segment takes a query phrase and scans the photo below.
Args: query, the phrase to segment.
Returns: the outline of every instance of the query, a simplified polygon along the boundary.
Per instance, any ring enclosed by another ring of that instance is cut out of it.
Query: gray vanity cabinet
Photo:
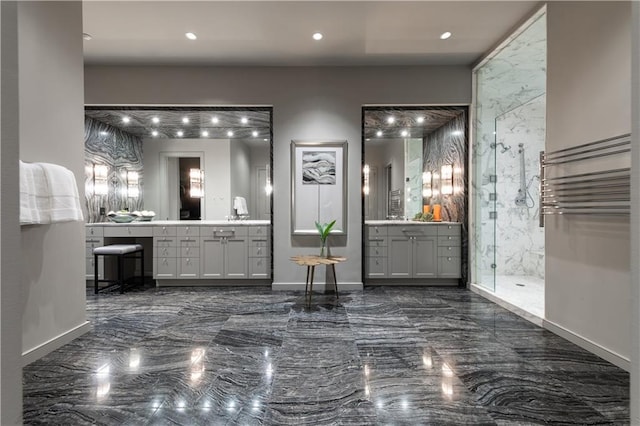
[[[201,253],[200,264],[201,278],[247,278],[248,272],[247,227],[243,226],[234,227],[230,226],[212,226],[201,229],[200,247]]]
[[[387,252],[388,247],[387,226],[368,226],[366,229],[365,262],[365,272],[368,278],[386,278],[388,261]]]
[[[438,268],[437,255],[437,228],[432,226],[407,225],[409,226],[389,226],[388,233],[388,265],[389,277],[402,278],[430,278],[437,277]]]
[[[86,253],[85,257],[86,271],[86,280],[93,280],[95,271],[94,265],[95,259],[93,253],[93,249],[104,245],[103,228],[99,227],[88,226],[86,229]],[[100,256],[98,260],[98,269],[99,279],[104,279],[104,257]]]

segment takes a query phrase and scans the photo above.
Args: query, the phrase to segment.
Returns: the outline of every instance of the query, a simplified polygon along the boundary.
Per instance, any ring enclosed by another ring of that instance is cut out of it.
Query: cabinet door
[[[95,259],[93,255],[86,258],[86,275],[85,280],[93,280],[95,271],[94,266]],[[104,257],[100,256],[98,259],[98,264],[99,266],[98,271],[98,275],[99,275],[98,279],[104,279]]]
[[[230,237],[226,239],[225,246],[225,276],[229,278],[246,278],[248,274],[248,257],[247,242],[245,238],[234,238]]]
[[[204,238],[201,240],[200,251],[201,255],[200,259],[201,273],[201,278],[224,278],[224,238]]]
[[[176,278],[176,273],[177,269],[176,264],[176,258],[168,258],[160,257],[155,259],[154,260],[154,278],[159,279],[163,279]]]
[[[178,265],[178,278],[199,278],[199,258],[187,257],[185,258],[180,258]]]
[[[413,244],[413,258],[414,272],[413,276],[416,278],[433,278],[437,277],[438,268],[437,245],[437,237],[423,236],[425,237],[414,237]]]
[[[387,275],[386,270],[388,261],[387,257],[378,257],[366,257],[366,271],[367,277],[372,278],[385,278]]]
[[[454,256],[443,256],[438,258],[439,262],[439,276],[442,278],[454,278],[458,279],[461,278],[461,258]]]
[[[412,275],[412,265],[413,261],[412,250],[412,241],[409,237],[403,236],[390,236],[388,240],[388,248],[387,252],[388,256],[388,273],[390,277],[397,277],[410,278]]]
[[[253,257],[249,258],[250,272],[250,278],[262,279],[270,277],[270,265],[269,258],[265,257]]]

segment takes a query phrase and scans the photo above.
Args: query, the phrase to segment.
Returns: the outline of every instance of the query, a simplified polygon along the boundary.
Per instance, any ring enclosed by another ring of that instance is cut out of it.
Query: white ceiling
[[[102,1],[84,0],[83,5],[84,32],[91,34],[92,40],[84,42],[86,64],[215,65],[285,66],[352,65],[446,65],[472,64],[497,43],[517,24],[531,13],[539,2],[535,1],[296,1]],[[324,33],[324,39],[318,43],[310,37],[316,30]],[[443,31],[452,31],[453,37],[443,41],[438,38]],[[197,33],[197,41],[189,41],[184,34],[189,31]]]

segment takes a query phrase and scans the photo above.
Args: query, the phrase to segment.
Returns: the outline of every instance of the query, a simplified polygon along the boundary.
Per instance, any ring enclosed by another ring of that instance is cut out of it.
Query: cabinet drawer
[[[429,225],[408,225],[406,226],[389,226],[388,233],[389,237],[396,236],[405,236],[409,237],[416,236],[438,236],[437,226]]]
[[[378,237],[386,237],[388,232],[386,226],[381,226],[369,225],[366,227],[367,231],[367,238],[370,239]]]
[[[461,278],[461,257],[438,257],[438,276],[444,278]]]
[[[373,257],[386,257],[387,255],[387,248],[383,246],[379,247],[375,246],[371,247],[371,246],[366,248],[366,256]]]
[[[200,239],[199,238],[189,237],[181,237],[178,242],[178,246],[182,248],[190,247],[192,248],[199,247],[200,243]]]
[[[386,237],[377,237],[374,239],[368,239],[366,242],[366,246],[369,247],[386,247],[388,243]]]
[[[195,257],[189,257],[187,258],[180,258],[178,265],[179,265],[178,276],[180,278],[199,278],[199,258]]]
[[[200,228],[197,226],[177,226],[176,229],[178,238],[179,237],[199,237],[200,233]]]
[[[94,257],[88,257],[85,262],[86,264],[86,279],[94,279],[94,271],[95,273],[94,265],[94,261],[95,261]],[[104,262],[104,258],[99,256],[98,263],[98,271],[99,279],[103,279]]]
[[[366,267],[366,273],[367,277],[374,278],[381,278],[387,276],[387,259],[382,257],[367,257],[365,265]]]
[[[257,247],[267,247],[269,246],[268,241],[260,239],[251,239],[250,242],[250,246]]]
[[[86,257],[93,257],[93,249],[100,247],[104,245],[102,239],[95,239],[86,242]]]
[[[269,258],[256,257],[254,258],[250,258],[249,260],[250,278],[270,278],[270,263]]]
[[[180,257],[199,257],[199,247],[184,246],[180,246]]]
[[[251,246],[249,249],[249,257],[268,257],[269,255],[269,248],[262,246]]]
[[[454,235],[449,235],[447,236],[439,236],[438,239],[438,245],[441,246],[460,246],[461,244],[461,239],[459,235],[458,236]]]
[[[153,254],[154,258],[159,258],[164,257],[175,258],[177,253],[177,248],[173,246],[154,246],[153,250]]]
[[[154,226],[153,232],[153,236],[175,236],[177,235],[177,231],[175,226]]]
[[[154,247],[175,247],[177,243],[175,238],[155,238],[153,239],[154,245]]]
[[[208,227],[200,227],[200,236],[205,237],[243,237],[248,235],[248,231],[246,226],[212,226]]]
[[[104,234],[105,237],[149,237],[153,235],[153,231],[152,227],[148,226],[141,226],[119,225],[105,227]]]
[[[460,236],[461,232],[461,225],[438,225],[438,235],[455,235]]]
[[[154,278],[176,278],[176,258],[161,257],[156,259],[154,263]]]
[[[248,230],[248,235],[251,236],[262,236],[267,237],[269,234],[269,227],[267,226],[250,226]]]
[[[438,256],[443,257],[461,257],[461,247],[459,246],[439,246],[438,249]]]
[[[86,236],[88,240],[91,237],[102,237],[104,234],[104,227],[100,226],[89,226],[87,227],[86,228]]]

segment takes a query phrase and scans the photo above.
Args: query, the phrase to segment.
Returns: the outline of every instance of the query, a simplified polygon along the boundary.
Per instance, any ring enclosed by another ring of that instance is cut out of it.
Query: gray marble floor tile
[[[629,374],[551,333],[529,323],[466,289],[430,287],[370,287],[361,292],[341,291],[338,300],[333,293],[314,293],[310,306],[301,292],[273,292],[269,287],[161,288],[145,287],[121,295],[117,292],[94,295],[87,291],[87,314],[92,331],[23,368],[24,424],[181,425],[291,425],[312,424],[343,425],[590,424],[629,424]]]

